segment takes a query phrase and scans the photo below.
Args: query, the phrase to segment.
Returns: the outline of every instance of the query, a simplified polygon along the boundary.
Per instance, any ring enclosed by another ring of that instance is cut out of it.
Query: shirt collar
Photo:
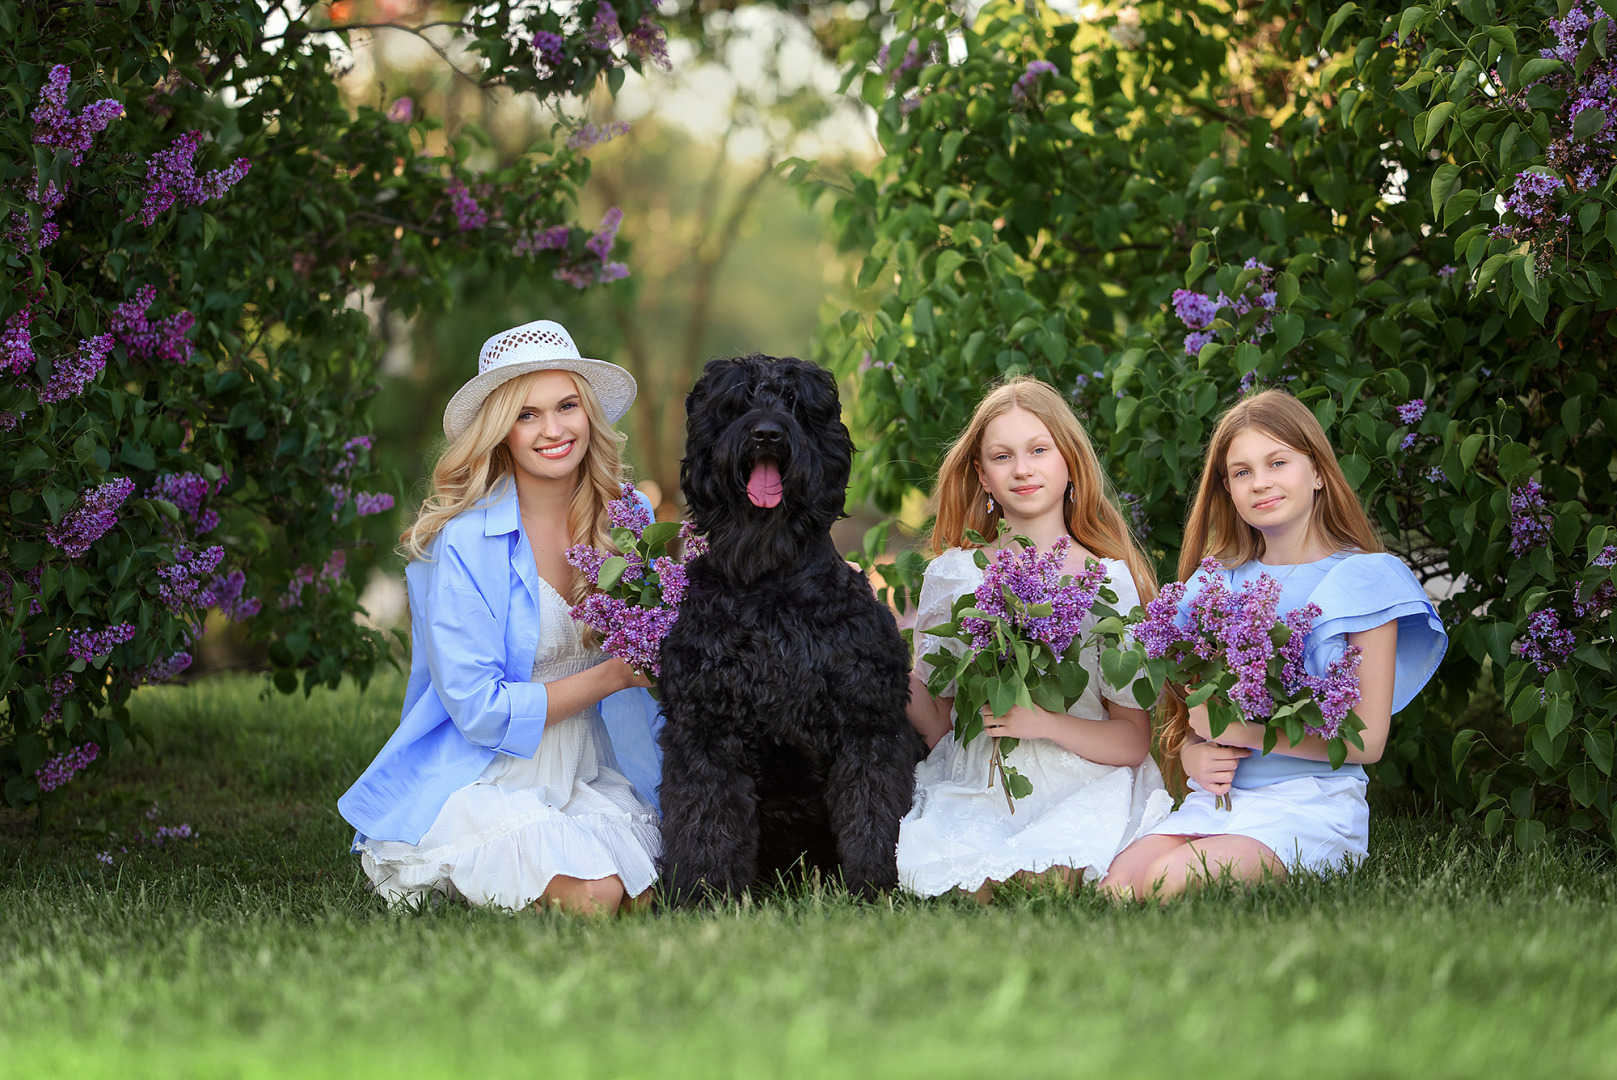
[[[520,531],[520,507],[514,482],[511,477],[507,476],[498,481],[485,499],[485,536],[491,537]]]

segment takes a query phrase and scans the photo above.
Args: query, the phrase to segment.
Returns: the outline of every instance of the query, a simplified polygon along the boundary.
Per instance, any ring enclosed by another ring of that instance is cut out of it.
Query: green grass
[[[21,814],[0,817],[0,1077],[834,1076],[923,1077],[1599,1076],[1617,1074],[1617,886],[1604,853],[1561,844],[1524,856],[1444,822],[1378,818],[1369,863],[1352,875],[1210,894],[1165,910],[1108,907],[1090,896],[1006,891],[995,908],[900,899],[865,907],[821,892],[711,913],[672,913],[599,924],[444,907],[418,914],[389,913],[366,893],[333,802],[394,726],[401,685],[266,700],[256,680],[213,679],[191,687],[142,691],[134,703],[155,744],[70,787],[41,830]],[[199,838],[158,848],[131,842],[155,802],[159,824],[191,823]]]

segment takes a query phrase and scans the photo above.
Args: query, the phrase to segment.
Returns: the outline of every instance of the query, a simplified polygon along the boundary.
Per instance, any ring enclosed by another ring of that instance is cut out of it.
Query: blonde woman
[[[897,862],[902,885],[928,897],[957,889],[987,903],[994,882],[1052,874],[1075,883],[1100,877],[1117,853],[1167,814],[1172,804],[1151,751],[1150,701],[1137,700],[1131,688],[1106,685],[1097,648],[1082,657],[1090,676],[1087,690],[1065,715],[1019,706],[1002,718],[985,711],[985,734],[1018,738],[1014,763],[1034,789],[1011,810],[1001,789],[988,783],[990,740],[982,737],[963,747],[952,736],[953,689],[934,699],[925,685],[933,667],[922,658],[937,649],[962,650],[961,642],[917,634],[909,716],[932,750],[917,768],[914,806],[901,824]],[[1071,540],[1066,571],[1077,575],[1090,557],[1104,561],[1122,613],[1157,595],[1151,566],[1115,504],[1091,443],[1060,393],[1032,378],[1015,378],[985,396],[940,468],[932,546],[938,555],[928,567],[918,605],[918,629],[949,622],[954,600],[982,583],[966,530],[993,539],[1002,520],[1045,552],[1064,536]]]
[[[474,905],[516,909],[539,905],[583,913],[616,913],[649,898],[660,848],[656,807],[658,714],[640,674],[596,648],[568,612],[590,587],[564,558],[569,545],[608,543],[607,502],[622,495],[621,435],[610,426],[627,411],[637,389],[631,376],[617,365],[583,357],[562,325],[540,320],[503,332],[484,344],[477,374],[453,396],[443,418],[449,444],[433,472],[431,493],[402,539],[412,620],[412,665],[400,727],[338,805],[358,833],[353,846],[376,890],[392,903],[458,895]]]

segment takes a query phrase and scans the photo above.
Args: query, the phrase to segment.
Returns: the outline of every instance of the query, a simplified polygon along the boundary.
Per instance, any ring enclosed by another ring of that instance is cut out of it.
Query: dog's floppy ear
[[[708,362],[686,399],[687,431],[686,454],[681,463],[680,484],[686,503],[699,530],[706,531],[713,527],[712,515],[723,512],[723,501],[720,486],[721,478],[712,466],[711,457],[725,420],[707,405],[715,399],[724,400],[726,390],[737,377],[746,378],[741,364],[727,358],[715,357]]]

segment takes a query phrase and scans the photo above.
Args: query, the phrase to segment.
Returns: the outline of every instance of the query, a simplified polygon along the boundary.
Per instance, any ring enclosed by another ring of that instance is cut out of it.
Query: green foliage
[[[873,67],[873,42],[850,47],[848,80],[876,110],[885,158],[835,197],[844,246],[869,249],[859,285],[892,284],[874,312],[849,311],[821,339],[826,359],[858,381],[856,415],[871,447],[856,476],[859,491],[890,512],[921,488],[990,379],[1026,371],[1072,393],[1122,490],[1135,498],[1164,567],[1173,565],[1206,437],[1217,414],[1251,385],[1285,385],[1314,410],[1390,546],[1437,590],[1453,646],[1434,684],[1399,718],[1376,778],[1465,802],[1530,846],[1550,823],[1612,834],[1613,649],[1609,559],[1617,401],[1609,395],[1617,198],[1586,90],[1605,73],[1608,21],[1583,32],[1573,65],[1539,56],[1557,43],[1545,20],[1561,13],[1529,2],[1283,4],[1139,3],[1081,22],[991,3],[970,27],[940,3],[905,0],[884,70]],[[1553,650],[1542,670],[1512,652],[1542,609],[1577,636],[1572,656]],[[1510,712],[1503,740],[1451,731],[1485,680]],[[1214,298],[1217,315],[1188,352],[1172,300],[1180,288]],[[1564,183],[1537,207],[1517,199],[1519,174],[1551,171]],[[1524,490],[1531,480],[1542,487],[1542,510]],[[1412,422],[1398,408],[1422,400]]]
[[[237,572],[241,596],[223,606],[266,646],[281,691],[370,676],[388,657],[386,641],[356,623],[358,587],[370,555],[356,518],[389,503],[400,482],[371,468],[366,413],[379,348],[362,307],[378,299],[404,314],[446,305],[451,267],[469,262],[512,277],[555,274],[583,288],[620,271],[569,217],[588,162],[545,141],[514,163],[478,176],[466,166],[482,138],[474,127],[446,141],[439,125],[404,106],[350,108],[339,93],[340,41],[323,6],[292,15],[281,5],[154,1],[52,6],[0,0],[0,52],[7,109],[0,132],[0,458],[8,484],[0,509],[0,786],[12,806],[38,798],[34,772],[54,753],[89,741],[116,752],[132,729],[125,703],[134,685],[178,669],[209,605],[222,601],[221,582],[182,567],[200,558],[218,580]],[[525,92],[587,91],[625,64],[589,34],[593,3],[568,15],[520,4],[469,14],[460,26],[488,62],[478,78]],[[82,522],[89,492],[120,479],[133,485],[109,532]],[[72,634],[116,626],[129,640],[74,657]],[[538,64],[529,44],[535,30],[564,31],[558,59]],[[88,143],[70,130],[96,101],[114,113]],[[652,8],[631,0],[617,6],[624,30]],[[84,358],[110,348],[102,371]],[[194,177],[182,152],[195,143]],[[62,543],[75,530],[88,544]]]

